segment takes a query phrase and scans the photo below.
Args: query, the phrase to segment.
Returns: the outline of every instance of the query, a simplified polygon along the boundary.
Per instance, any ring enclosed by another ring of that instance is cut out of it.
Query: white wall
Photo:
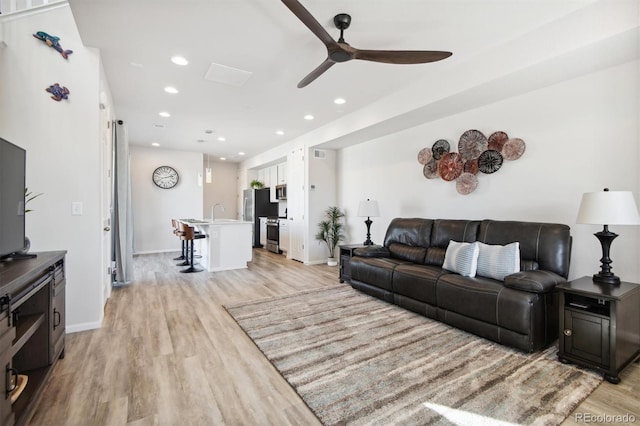
[[[409,217],[522,220],[565,223],[571,227],[574,238],[570,278],[589,275],[599,271],[601,252],[600,243],[591,234],[603,228],[598,226],[575,224],[576,216],[582,194],[608,187],[613,190],[632,190],[640,202],[640,177],[637,166],[640,160],[640,134],[638,122],[640,115],[639,61],[634,61],[469,111],[344,149],[339,153],[339,204],[347,209],[350,242],[357,243],[365,237],[365,226],[356,215],[359,201],[366,198],[378,200],[382,217],[372,219],[372,240],[381,244],[388,224],[393,217]],[[499,171],[491,175],[479,175],[479,188],[469,196],[458,195],[453,182],[425,179],[416,157],[419,150],[442,138],[449,140],[456,151],[459,136],[467,129],[479,129],[487,135],[496,130],[506,131],[510,136],[523,138],[527,145],[526,152],[519,160],[505,163]],[[611,230],[621,235],[612,244],[613,271],[624,279],[640,282],[640,227],[611,226]]]
[[[202,218],[211,218],[211,209],[214,204],[221,203],[224,207],[224,212],[218,205],[215,210],[215,218],[224,218],[235,219],[239,218],[238,213],[238,205],[239,191],[237,191],[238,171],[238,163],[214,162],[209,162],[205,154],[203,165],[203,176],[205,176],[205,168],[210,165],[212,172],[212,183],[208,183],[204,182],[204,196]]]
[[[27,166],[26,181],[30,191],[45,193],[29,206],[34,210],[27,216],[26,231],[32,242],[32,251],[67,250],[67,331],[74,331],[101,326],[103,311],[101,249],[102,228],[100,206],[101,183],[100,170],[100,138],[99,117],[100,63],[98,51],[83,47],[68,5],[63,4],[43,8],[31,13],[21,13],[1,18],[6,46],[0,48],[0,135],[27,150]],[[66,61],[57,51],[31,36],[40,29],[59,37],[63,48],[75,51]],[[44,89],[56,82],[70,89],[69,99],[57,103]],[[83,215],[71,216],[71,202],[83,202]]]
[[[202,153],[155,149],[130,145],[134,241],[134,250],[135,254],[168,251],[178,251],[181,246],[178,240],[171,232],[171,219],[188,218],[194,218],[201,219],[203,214],[203,187],[198,186],[197,175],[203,169],[203,157]],[[164,165],[171,166],[179,173],[179,183],[173,189],[161,189],[152,182],[152,174],[155,169]]]

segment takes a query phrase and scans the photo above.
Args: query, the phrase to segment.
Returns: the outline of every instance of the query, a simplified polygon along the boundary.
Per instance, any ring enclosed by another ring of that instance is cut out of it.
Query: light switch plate
[[[71,209],[71,214],[75,216],[78,216],[83,214],[83,203],[81,202],[72,202]]]

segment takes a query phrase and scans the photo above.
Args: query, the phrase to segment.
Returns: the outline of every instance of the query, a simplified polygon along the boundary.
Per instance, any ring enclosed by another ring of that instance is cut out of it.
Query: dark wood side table
[[[362,244],[348,244],[344,245],[339,245],[339,259],[340,263],[339,274],[339,279],[340,283],[349,282],[351,278],[350,260],[353,255],[354,250],[358,248],[369,247]]]
[[[624,282],[617,286],[592,282],[592,277],[583,277],[557,286],[560,291],[559,342],[558,359],[565,363],[571,362],[596,369],[602,373],[607,381],[616,384],[620,382],[619,373],[630,363],[640,357],[640,284]]]

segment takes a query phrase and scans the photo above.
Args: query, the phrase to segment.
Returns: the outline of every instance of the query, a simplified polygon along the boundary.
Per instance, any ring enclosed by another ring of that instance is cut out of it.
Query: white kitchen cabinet
[[[267,171],[270,178],[270,186],[269,184],[270,192],[270,200],[273,204],[278,202],[276,191],[276,185],[278,184],[277,165],[273,165],[268,168]]]
[[[265,180],[265,174],[264,169],[259,169],[257,175],[257,180],[265,184],[265,188],[266,187],[268,186]]]
[[[264,248],[266,245],[267,229],[266,221],[267,223],[267,218],[265,217],[259,217],[260,227],[260,243]]]
[[[277,173],[278,183],[279,185],[286,184],[287,179],[286,174],[287,169],[286,168],[286,162],[277,165]]]
[[[289,229],[287,219],[279,219],[279,248],[285,253],[289,251]]]

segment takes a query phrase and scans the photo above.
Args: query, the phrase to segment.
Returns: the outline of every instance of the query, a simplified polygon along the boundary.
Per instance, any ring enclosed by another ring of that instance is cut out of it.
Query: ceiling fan
[[[393,64],[416,64],[434,62],[448,58],[453,53],[444,51],[409,51],[387,50],[362,50],[351,47],[343,38],[344,30],[348,28],[351,22],[351,16],[343,13],[334,16],[334,24],[340,31],[340,37],[336,42],[324,28],[298,0],[281,0],[325,45],[328,53],[327,59],[298,83],[297,87],[302,88],[311,83],[336,63],[356,59]]]

